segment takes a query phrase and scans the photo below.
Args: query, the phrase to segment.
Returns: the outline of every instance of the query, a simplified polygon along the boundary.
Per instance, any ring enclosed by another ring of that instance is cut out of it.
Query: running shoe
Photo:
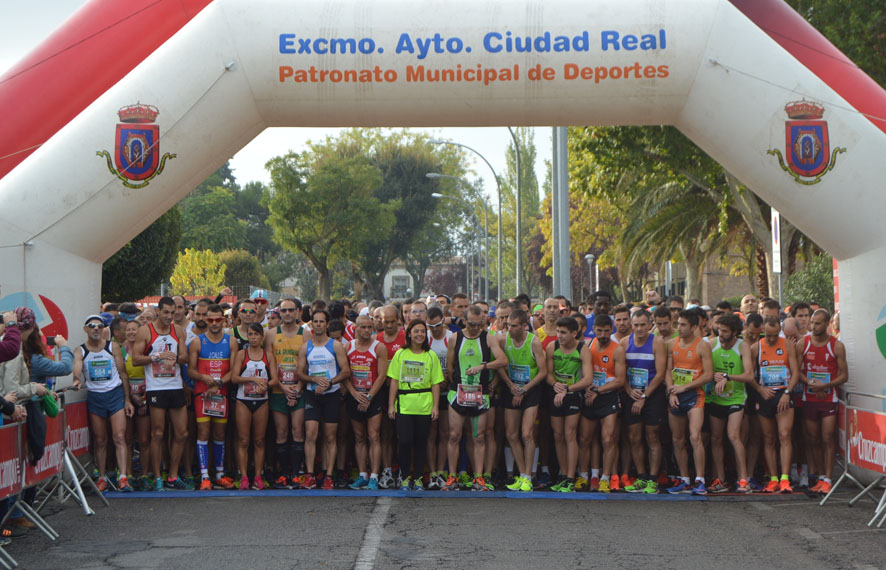
[[[747,480],[741,479],[738,483],[736,488],[736,492],[741,493],[750,493],[750,488]]]
[[[692,495],[707,495],[707,490],[703,481],[698,481],[697,479],[696,483],[697,483],[696,487],[691,490]]]
[[[439,490],[438,475],[435,471],[429,474],[428,481],[427,490]]]
[[[450,475],[442,488],[443,491],[459,491],[460,485],[456,477],[450,474]]]
[[[623,491],[630,493],[641,493],[645,490],[647,483],[645,480],[638,478],[634,483],[625,487]]]
[[[230,490],[234,488],[234,480],[230,477],[227,476],[217,477],[213,486],[219,489]]]
[[[249,482],[248,477],[244,476],[240,479],[239,490],[243,491],[245,490],[249,490]]]
[[[264,490],[266,487],[264,480],[260,476],[256,476],[254,479],[253,484],[253,489],[259,491]]]
[[[767,493],[775,493],[779,491],[779,482],[776,480],[770,480],[768,484],[764,487],[762,492]]]
[[[622,490],[621,488],[619,475],[616,474],[611,477],[610,482],[610,490],[613,492],[619,492]]]
[[[379,481],[379,487],[382,489],[388,489],[394,487],[395,481],[390,471],[385,471],[382,475]]]
[[[778,491],[780,493],[789,494],[794,492],[788,479],[783,479],[779,482]]]
[[[713,481],[713,482],[707,489],[708,492],[716,494],[724,493],[729,491],[729,488],[718,478]]]
[[[323,483],[321,489],[324,490],[334,490],[335,488],[334,482],[332,477],[328,475],[324,477]]]
[[[586,478],[580,476],[576,478],[574,485],[574,490],[578,492],[579,491],[587,491],[588,487],[588,482]]]
[[[533,485],[531,479],[524,477],[522,481],[521,487],[518,489],[522,492],[533,492]]]
[[[409,477],[405,477],[407,478],[401,478],[399,487],[401,491],[409,491],[410,489],[411,478]]]
[[[167,479],[165,483],[166,487],[170,489],[184,491],[189,490],[193,490],[193,485],[189,486],[181,477],[177,477],[176,479],[172,480]]]
[[[556,483],[550,486],[549,490],[555,492],[559,492],[561,488],[563,483],[565,482],[565,478],[561,479]]]
[[[348,478],[346,474],[343,470],[339,470],[335,475],[334,481],[334,485],[336,489],[344,489],[348,487],[349,482]]]
[[[419,478],[416,478],[413,484],[413,491],[424,491],[425,489],[422,477],[417,477]]]
[[[193,477],[189,477],[187,476],[181,477],[180,475],[179,479],[180,479],[184,482],[186,486],[186,490],[194,490],[195,488],[195,483]]]
[[[819,490],[821,486],[824,482],[821,478],[809,489],[812,492],[819,492]]]
[[[804,472],[800,477],[799,486],[801,488],[809,488],[809,478],[808,474]]]
[[[159,477],[155,479],[153,488],[155,492],[162,492],[166,490],[164,484],[163,479]]]
[[[98,489],[98,491],[103,493],[109,490],[109,484],[106,478],[101,476],[98,480],[96,485]]]
[[[599,490],[599,484],[600,482],[598,477],[591,477],[588,490],[590,492],[598,492]]]
[[[141,490],[146,492],[150,492],[154,491],[154,478],[148,475],[145,475],[139,478]]]
[[[362,476],[358,476],[354,482],[349,485],[349,489],[358,490],[366,488],[369,483],[369,481]],[[376,482],[377,484],[377,479]]]
[[[129,482],[128,477],[124,476],[120,476],[118,480],[118,488],[120,492],[129,493],[133,492],[133,489]]]
[[[200,491],[208,491],[212,489],[212,485],[211,480],[207,477],[203,477],[199,488]]]
[[[823,480],[819,480],[820,485],[818,488],[817,492],[824,495],[829,493],[832,489],[832,483],[829,483]]]
[[[462,489],[471,489],[472,487],[473,481],[466,471],[462,471],[458,476],[458,482]]]
[[[573,481],[569,479],[567,479],[561,484],[559,492],[564,493],[575,493],[575,485]]]
[[[692,492],[689,484],[681,480],[677,485],[675,485],[668,489],[668,493],[673,494],[688,494]]]
[[[303,476],[303,479],[301,484],[301,488],[311,490],[317,488],[317,483],[315,478],[313,474],[308,473]]]
[[[494,485],[492,476],[489,474],[484,474],[484,480],[486,483],[487,490],[492,491],[494,491]]]
[[[625,488],[634,484],[637,478],[630,477],[627,473],[622,475],[621,480],[621,487],[623,491]]]
[[[296,475],[289,478],[289,489],[296,490],[300,488],[302,480],[301,476]]]
[[[762,484],[753,477],[748,480],[748,485],[750,489],[750,492],[762,492],[764,488]]]
[[[511,491],[519,491],[523,484],[523,476],[517,476],[512,484],[506,485],[506,488]]]
[[[599,484],[598,491],[604,493],[610,493],[610,481],[608,480],[600,480]]]
[[[379,480],[376,478],[370,478],[368,482],[367,489],[371,491],[377,491],[379,488]]]
[[[272,485],[274,489],[289,489],[289,483],[285,475],[282,475],[276,479]]]
[[[646,482],[646,483],[644,488],[642,492],[644,494],[658,494],[659,490],[657,482],[650,480]]]
[[[476,491],[489,491],[490,489],[488,484],[484,477],[480,476],[473,479],[473,485],[472,489]]]
[[[543,489],[550,486],[552,482],[552,477],[550,473],[545,471],[542,471],[538,478],[538,488]]]

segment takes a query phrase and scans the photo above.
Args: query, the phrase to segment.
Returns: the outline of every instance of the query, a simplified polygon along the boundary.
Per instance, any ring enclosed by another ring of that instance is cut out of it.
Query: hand
[[[135,412],[135,409],[131,401],[127,401],[124,406],[125,413],[126,417],[130,418],[134,416]]]
[[[478,365],[480,366],[474,366],[467,369],[465,373],[469,376],[478,374],[485,369],[482,365]]]
[[[211,396],[213,396],[218,393],[219,389],[218,384],[214,383],[210,384],[205,393]]]
[[[393,403],[389,405],[389,408],[388,415],[391,420],[395,420],[396,416],[396,413],[395,406]]]
[[[3,322],[6,323],[12,322],[17,320],[16,317],[15,313],[12,311],[7,311],[2,314],[3,318]]]
[[[643,397],[644,391],[635,389],[629,387],[627,390],[628,395],[635,401],[646,401]]]
[[[522,392],[518,392],[517,394],[513,395],[512,400],[512,405],[516,407],[519,407],[522,403],[525,394]]]
[[[565,391],[561,391],[554,396],[554,402],[555,406],[560,407],[562,406],[566,393]]]
[[[719,395],[722,394],[725,389],[726,383],[727,382],[724,377],[722,380],[720,380],[716,381],[714,387],[715,393]]]
[[[80,389],[81,385],[81,381],[79,378],[72,381],[72,389],[76,391]]]
[[[229,287],[225,287],[219,294],[219,295],[224,296],[232,296],[233,292],[231,288]]]
[[[509,387],[512,395],[516,397],[518,396],[522,397],[523,393],[523,390],[518,386],[514,383],[510,383]]]
[[[568,390],[567,386],[565,384],[558,382],[556,382],[553,387],[556,394],[565,394]]]
[[[828,389],[828,385],[824,383],[817,382],[808,388],[819,394],[825,393]]]
[[[35,394],[39,396],[44,396],[48,391],[44,384],[37,383],[33,383],[34,389]]]
[[[136,395],[130,395],[130,400],[133,404],[135,406],[139,408],[144,407],[146,404],[145,400],[141,397]]]
[[[631,409],[633,415],[639,415],[642,411],[645,405],[646,399],[639,399],[634,402]]]
[[[17,398],[17,395],[15,391],[10,391],[9,393],[5,395],[5,399],[9,402],[12,403],[16,402]]]
[[[779,396],[779,400],[777,406],[777,413],[780,413],[790,408],[791,398],[787,391],[785,391]]]
[[[370,403],[370,399],[367,394],[368,393],[358,392],[356,399],[358,403],[358,407],[360,408],[360,411],[364,411]]]
[[[715,382],[726,381],[726,374],[724,373],[718,372],[714,374],[714,380]]]
[[[679,407],[679,400],[676,394],[672,393],[669,396],[669,406],[673,409],[675,409]]]
[[[685,385],[673,385],[668,391],[671,395],[675,395],[675,396],[685,391]]]
[[[585,394],[585,401],[586,405],[590,406],[598,396],[598,392],[592,390],[588,387]]]
[[[768,400],[775,396],[775,391],[770,388],[762,386],[759,386],[758,391],[759,394],[763,399]]]
[[[55,338],[55,342],[56,346],[63,347],[61,346],[66,346],[67,342],[67,340],[61,335],[57,335],[53,338]]]
[[[439,411],[437,407],[436,406],[432,408],[431,414],[431,418],[432,422],[437,420],[439,415]]]
[[[25,408],[21,405],[16,405],[14,413],[12,415],[12,419],[17,422],[24,421],[27,417],[27,412]]]

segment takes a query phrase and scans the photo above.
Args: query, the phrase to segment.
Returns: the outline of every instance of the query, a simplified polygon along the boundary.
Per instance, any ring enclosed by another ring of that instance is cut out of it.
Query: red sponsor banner
[[[20,429],[20,424],[8,424],[0,428],[0,498],[5,498],[19,492],[21,485],[21,461],[19,453]]]
[[[65,433],[67,441],[67,446],[75,456],[80,456],[89,452],[89,433],[87,405],[85,401],[78,402],[66,404],[65,409],[65,416],[66,420]]]
[[[848,429],[849,461],[854,465],[873,471],[886,474],[886,414],[852,408],[848,408]]]
[[[833,278],[834,300],[834,304],[835,312],[839,312],[840,308],[839,281],[838,263],[836,258],[833,258]]]
[[[62,469],[64,452],[64,437],[65,429],[63,417],[61,414],[54,418],[46,417],[46,423],[47,431],[43,457],[34,465],[26,464],[26,486],[31,486],[59,473]],[[24,435],[26,430],[22,430]]]
[[[836,441],[837,451],[843,458],[847,457],[847,448],[846,417],[846,406],[842,401],[838,402],[837,415],[837,437]]]

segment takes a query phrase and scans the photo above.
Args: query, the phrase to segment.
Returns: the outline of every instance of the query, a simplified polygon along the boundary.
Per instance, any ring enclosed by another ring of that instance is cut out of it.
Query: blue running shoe
[[[367,489],[373,491],[377,491],[379,488],[379,480],[376,478],[371,478],[368,482]]]
[[[686,494],[691,493],[691,489],[689,484],[684,482],[681,479],[681,482],[667,490],[669,494]]]
[[[362,476],[358,476],[358,478],[354,482],[349,485],[349,488],[353,490],[358,490],[366,488],[369,483],[369,481]]]
[[[760,492],[763,490],[764,486],[754,478],[752,476],[748,481],[748,486],[751,492]]]
[[[707,490],[703,481],[696,481],[696,487],[691,490],[692,495],[707,495]]]
[[[163,479],[161,478],[156,478],[155,480],[154,487],[154,491],[157,492],[162,492],[166,490],[164,484]]]
[[[542,471],[538,478],[538,487],[542,489],[549,487],[552,483],[552,478],[551,473]]]

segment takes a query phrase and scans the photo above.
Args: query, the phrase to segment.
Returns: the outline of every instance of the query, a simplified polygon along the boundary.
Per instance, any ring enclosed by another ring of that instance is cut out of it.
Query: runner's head
[[[426,322],[427,316],[427,306],[423,301],[419,300],[414,302],[413,302],[409,310],[410,320],[418,319]]]
[[[767,341],[771,344],[775,342],[780,335],[781,329],[781,325],[777,316],[766,316],[764,320],[763,332]]]
[[[587,326],[587,318],[580,313],[575,312],[567,316],[574,319],[578,325],[578,329],[576,333],[576,338],[579,339],[583,338],[585,330]]]
[[[254,304],[256,309],[256,317],[255,321],[260,323],[264,320],[264,316],[269,306],[268,293],[262,289],[258,289],[253,292],[250,298]]]
[[[681,310],[679,313],[677,323],[677,328],[678,334],[681,340],[686,341],[692,340],[695,336],[695,332],[698,326],[698,316],[696,312],[691,310]]]
[[[594,320],[594,333],[600,345],[605,346],[611,341],[611,337],[613,326],[612,318],[608,315],[597,315]]]
[[[477,338],[485,328],[486,322],[481,306],[475,304],[468,307],[465,313],[465,336],[469,338]]]
[[[828,334],[828,328],[831,318],[829,311],[825,309],[818,309],[813,312],[810,323],[813,336],[820,339],[826,337]]]
[[[144,308],[137,318],[137,321],[142,325],[150,324],[157,320],[157,312],[155,308],[150,306]]]
[[[125,341],[125,326],[128,321],[122,317],[115,317],[112,321],[110,326],[111,330],[111,334],[115,340],[121,343]]]
[[[621,339],[630,333],[631,329],[630,309],[624,305],[618,305],[613,312],[613,318],[615,330]]]
[[[777,300],[772,299],[768,299],[762,303],[760,313],[765,319],[771,316],[777,318],[779,317],[780,311],[780,306]]]
[[[260,323],[251,323],[247,325],[247,337],[250,347],[255,348],[261,346],[264,338],[264,329]]]
[[[237,311],[241,324],[247,325],[257,321],[257,309],[255,303],[251,300],[244,300],[239,303]]]
[[[339,319],[331,318],[327,328],[327,333],[329,337],[337,341],[342,341],[345,331],[345,324]]]
[[[208,329],[211,334],[216,335],[223,331],[225,324],[224,308],[218,304],[211,304],[206,307],[205,319]]]
[[[794,317],[787,317],[782,324],[782,329],[786,338],[791,342],[795,344],[800,340],[800,334],[797,321]]]
[[[557,339],[560,344],[571,347],[577,340],[576,335],[579,329],[576,320],[570,317],[561,317],[556,320],[557,335]]]
[[[174,304],[174,313],[173,320],[176,324],[184,326],[186,320],[188,305],[186,299],[181,295],[176,295],[172,297]]]
[[[809,329],[812,310],[809,304],[801,301],[792,304],[791,306],[790,315],[796,319],[798,328],[801,334],[805,334]]]
[[[425,352],[430,350],[430,345],[427,332],[427,327],[424,321],[419,319],[413,319],[407,326],[405,335],[412,350]]]
[[[101,341],[102,333],[105,327],[104,321],[102,319],[99,315],[90,315],[84,322],[84,330],[90,341]]]
[[[452,304],[450,310],[453,318],[461,318],[465,317],[465,311],[469,304],[467,297],[464,293],[456,293],[453,297]]]
[[[526,312],[518,309],[516,309],[509,312],[507,319],[507,330],[511,338],[519,342],[526,337],[526,326],[528,322],[528,316]]]
[[[322,337],[326,336],[330,318],[328,311],[325,308],[313,311],[311,325],[314,337]]]
[[[719,339],[721,343],[726,344],[730,342],[740,334],[742,330],[742,324],[740,318],[736,315],[730,313],[721,315],[717,322],[717,330]]]
[[[158,320],[162,327],[169,327],[173,321],[175,316],[176,306],[175,302],[171,297],[163,296],[158,302]]]
[[[209,300],[202,299],[196,303],[193,314],[192,320],[196,328],[203,330],[208,326],[205,320],[208,312]]]
[[[748,314],[745,320],[744,339],[751,343],[756,343],[762,334],[763,326],[763,318],[759,313],[753,312],[755,313]]]
[[[289,326],[297,322],[298,321],[301,308],[301,304],[294,299],[286,298],[281,301],[279,308],[282,324]]]
[[[594,315],[603,314],[608,314],[611,308],[611,297],[609,292],[600,290],[593,294],[594,302]]]
[[[126,342],[130,344],[134,343],[138,330],[140,326],[137,321],[128,321],[124,329],[125,339],[126,337]]]
[[[432,337],[439,339],[444,338],[448,329],[445,324],[444,319],[444,314],[442,309],[437,303],[432,303],[428,310],[426,323]]]
[[[502,301],[496,307],[496,317],[497,321],[496,326],[496,330],[501,331],[505,330],[508,326],[509,318],[515,309],[514,304],[508,301]]]
[[[559,300],[553,297],[545,300],[543,307],[545,322],[555,324],[560,315],[559,314]]]
[[[372,320],[368,315],[359,315],[355,322],[355,334],[357,339],[362,342],[368,342],[372,339],[374,330]]]
[[[653,313],[654,324],[659,334],[666,340],[672,337],[674,333],[672,314],[668,308],[663,306],[658,306]]]
[[[395,305],[386,305],[381,310],[381,320],[382,328],[385,334],[390,337],[397,335],[400,329],[399,311]]]
[[[743,314],[746,315],[759,312],[759,307],[758,300],[754,294],[748,294],[743,297],[741,301],[740,309]]]
[[[632,330],[635,336],[635,340],[639,343],[645,343],[645,340],[650,332],[652,324],[651,322],[652,318],[650,313],[648,311],[641,309],[633,314],[632,319],[631,317]]]

